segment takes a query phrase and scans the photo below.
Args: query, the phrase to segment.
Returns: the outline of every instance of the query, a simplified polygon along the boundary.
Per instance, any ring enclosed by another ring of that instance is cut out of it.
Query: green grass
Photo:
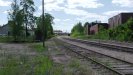
[[[25,66],[30,64],[26,63],[28,62],[24,63],[21,59],[13,58],[9,58],[11,59],[4,59],[2,65],[3,63],[3,68],[0,69],[0,75],[20,75],[25,72],[25,70],[29,69],[30,68]],[[22,64],[23,62],[23,66]]]
[[[35,68],[35,75],[45,75],[49,74],[50,71],[52,67],[52,63],[53,64],[51,60],[47,57],[41,56],[40,56],[36,58],[37,62],[35,63],[37,64]]]
[[[30,46],[38,52],[42,52],[47,50],[47,47],[44,48],[42,44],[43,43],[34,43]]]
[[[78,60],[71,60],[73,61],[69,63],[69,67],[72,68],[79,68],[80,67],[80,63],[78,62],[76,61]]]
[[[52,62],[48,57],[44,56],[36,56],[38,57],[34,57],[33,56],[32,61],[27,60],[27,58],[25,58],[26,61],[22,60],[24,59],[20,59],[13,58],[9,60],[5,60],[4,64],[3,62],[3,67],[4,68],[0,69],[0,75],[46,75],[46,73],[49,73],[50,69],[51,68],[53,63]]]
[[[4,36],[0,36],[0,41],[1,43],[10,42],[13,40],[12,37]]]
[[[16,55],[18,56],[14,55],[12,55],[4,56],[7,58],[2,59],[0,62],[0,75],[45,75],[50,74],[50,71],[53,66],[53,62],[47,55],[43,54],[40,53],[43,52],[47,51],[47,49],[42,47],[43,46],[39,43],[35,44],[33,44],[32,43],[31,48],[36,50],[37,54],[32,56],[30,55]]]
[[[20,37],[15,41],[14,42],[14,38],[11,36],[0,36],[0,42],[3,43],[16,42],[17,43],[33,43],[34,42],[33,37],[34,36],[30,36],[26,38],[22,37]]]

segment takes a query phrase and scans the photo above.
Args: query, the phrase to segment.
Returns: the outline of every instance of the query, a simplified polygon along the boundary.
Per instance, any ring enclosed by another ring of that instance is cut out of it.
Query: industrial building
[[[117,15],[110,18],[109,17],[108,23],[107,23],[93,22],[88,24],[88,25],[85,26],[85,32],[87,35],[91,35],[96,34],[99,32],[99,27],[102,26],[107,29],[112,28],[114,28],[118,26],[119,25],[121,25],[125,23],[131,18],[133,18],[133,13],[121,13]]]
[[[89,35],[93,35],[98,33],[99,31],[100,26],[105,27],[103,28],[108,29],[108,25],[109,27],[108,23],[99,23],[101,22],[97,23],[99,22],[95,23],[97,22],[91,22],[93,23],[89,23],[89,24],[85,26],[85,34]]]
[[[108,29],[108,24],[106,23],[91,23],[90,31],[89,31],[91,35],[96,34],[99,32],[100,26],[101,26],[106,29]]]
[[[109,28],[113,28],[118,26],[119,25],[126,23],[130,18],[133,18],[133,13],[121,13],[117,15],[112,17],[108,20],[109,26]]]

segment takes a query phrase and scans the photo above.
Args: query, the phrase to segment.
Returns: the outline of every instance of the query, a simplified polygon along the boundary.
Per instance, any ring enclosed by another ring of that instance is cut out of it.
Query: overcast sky
[[[72,27],[78,22],[82,22],[83,23],[87,21],[90,22],[98,20],[99,21],[106,22],[107,24],[109,18],[121,12],[133,12],[133,0],[44,0],[45,2],[45,12],[47,12],[51,14],[55,19],[54,20],[54,24],[53,26],[55,30],[61,30],[65,31],[70,32]],[[6,24],[8,20],[8,16],[7,12],[10,8],[10,3],[11,5],[12,0],[0,0],[0,25]],[[38,16],[41,14],[41,8],[42,8],[41,4],[41,0],[34,0],[36,8],[36,10],[35,15]]]

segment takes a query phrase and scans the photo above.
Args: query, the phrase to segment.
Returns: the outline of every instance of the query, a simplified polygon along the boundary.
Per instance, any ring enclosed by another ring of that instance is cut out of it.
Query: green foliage
[[[29,33],[30,31],[28,32],[29,29],[33,31],[35,27],[34,24],[35,26],[35,19],[34,15],[33,15],[35,11],[34,6],[34,1],[32,0],[23,0],[17,1],[19,0],[13,0],[12,4],[11,5],[11,10],[9,10],[13,12],[9,12],[9,16],[8,20],[9,19],[8,23],[10,31],[10,36],[13,36],[14,40],[12,41],[19,42],[25,42],[23,41],[31,42],[32,40],[32,43],[34,39],[34,35],[28,36],[29,35],[31,34]],[[32,37],[29,41],[29,37],[30,37],[32,36]]]
[[[0,36],[0,42],[3,43],[9,42],[13,41],[13,37],[7,36]]]
[[[52,69],[52,64],[53,64],[51,60],[47,57],[42,56],[38,56],[40,57],[37,57],[35,61],[37,60],[36,64],[37,64],[35,68],[35,73],[33,74],[38,75],[48,75],[50,71],[51,67]]]
[[[94,37],[94,38],[99,39],[109,39],[108,30],[104,28],[105,27],[100,25],[99,27],[99,31]]]
[[[71,31],[71,35],[72,37],[76,37],[79,36],[84,35],[84,29],[81,23],[80,22],[78,23],[73,27]]]
[[[3,63],[2,61],[2,66],[3,66],[1,70],[0,68],[0,75],[34,75],[32,74],[37,75],[44,75],[42,74],[46,75],[47,75],[47,74],[53,65],[51,64],[53,63],[50,59],[49,57],[42,55],[38,55],[40,56],[34,56],[30,59],[26,56],[21,56],[21,58],[17,59],[19,58],[14,58],[14,57],[9,59],[8,57],[8,59],[4,59]]]
[[[45,15],[44,15],[44,26],[42,25],[42,16],[38,17],[36,23],[37,24],[37,29],[36,29],[36,32],[37,33],[36,36],[39,35],[39,37],[38,38],[40,38],[41,37],[42,40],[42,35],[44,35],[45,36],[44,39],[46,40],[47,39],[51,38],[53,36],[53,27],[52,27],[52,24],[53,24],[53,19],[55,18],[53,17],[49,14],[48,13],[45,13]],[[44,30],[44,34],[43,34],[43,30]],[[43,27],[44,27],[44,28]]]
[[[42,44],[43,43],[39,43],[37,44],[33,44],[32,47],[33,48],[38,52],[42,52],[46,50],[47,49],[43,47]]]
[[[84,33],[86,34],[91,33],[89,32],[87,27],[90,27],[91,26],[89,22],[85,22],[84,27]]]
[[[14,1],[11,6],[13,8],[10,10],[14,12],[10,12],[9,15],[9,19],[8,24],[10,28],[11,34],[14,38],[14,41],[18,41],[19,40],[23,33],[23,28],[22,23],[23,25],[23,18],[24,16],[22,10],[19,9],[19,5],[17,4],[17,0],[14,0]]]
[[[125,41],[133,41],[133,18],[130,18],[126,23],[118,26],[112,29],[106,30],[105,29],[101,27],[99,33],[93,36],[92,38],[99,39],[110,40],[108,39],[112,40]]]
[[[130,18],[125,24],[119,25],[117,27],[110,29],[106,29],[102,26],[99,27],[99,32],[97,34],[93,35],[85,36],[86,35],[81,35],[80,32],[76,31],[77,30],[78,30],[77,26],[74,26],[72,30],[72,36],[77,37],[75,38],[86,39],[97,39],[110,40],[125,41],[133,41],[133,18]],[[86,22],[84,26],[84,27],[88,24],[90,24]]]
[[[25,26],[25,30],[26,34],[25,34],[27,38],[28,34],[28,27],[29,27],[33,30],[34,29],[35,19],[34,14],[35,10],[34,5],[34,1],[32,0],[20,0],[20,5],[22,9],[24,15],[23,22]]]
[[[110,39],[122,41],[133,41],[133,18],[130,18],[125,24],[121,25],[120,25],[117,27],[113,29],[109,30],[110,38]]]

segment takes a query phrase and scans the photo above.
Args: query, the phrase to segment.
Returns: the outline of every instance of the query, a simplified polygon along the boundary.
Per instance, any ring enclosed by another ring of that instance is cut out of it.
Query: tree
[[[82,23],[78,22],[80,23],[78,23],[73,27],[71,31],[71,35],[75,37],[75,36],[79,36],[84,34],[84,29],[82,25]]]
[[[90,32],[90,30],[89,30],[91,26],[89,22],[85,22],[84,27],[84,33],[88,35]]]
[[[11,5],[11,11],[13,11],[9,13],[9,17],[8,26],[9,24],[11,31],[11,35],[14,37],[14,41],[18,41],[20,36],[22,35],[23,28],[22,23],[23,23],[23,19],[24,15],[23,16],[22,10],[19,9],[19,5],[16,3],[18,3],[17,0],[13,0],[12,4]]]
[[[43,23],[44,23],[44,27],[41,21],[42,21],[42,16],[41,16],[37,18],[36,24],[37,24],[37,29],[36,29],[36,37],[39,38],[38,40],[42,40],[43,37],[42,35],[44,35],[45,37],[44,40],[51,38],[53,34],[53,27],[52,28],[53,20],[54,20],[54,17],[52,17],[50,14],[47,13],[45,13],[45,15],[44,15],[44,22]],[[44,33],[43,33],[43,30],[44,30]],[[40,37],[37,37],[40,36]],[[37,34],[38,33],[38,34]],[[37,35],[38,35],[38,36]],[[41,38],[41,39],[40,39]]]
[[[21,0],[20,4],[22,8],[24,16],[24,21],[25,31],[26,33],[25,34],[27,38],[28,34],[28,28],[29,26],[32,30],[34,28],[35,18],[33,15],[35,11],[34,6],[34,1],[32,0]]]
[[[125,41],[133,41],[133,18],[131,18],[124,24],[120,25],[113,29],[110,29],[109,32],[109,38],[114,40]]]
[[[52,14],[45,13],[44,19],[45,29],[45,34],[46,38],[44,39],[50,38],[53,34],[53,29],[52,25],[54,22],[53,23],[54,17],[50,15]]]

